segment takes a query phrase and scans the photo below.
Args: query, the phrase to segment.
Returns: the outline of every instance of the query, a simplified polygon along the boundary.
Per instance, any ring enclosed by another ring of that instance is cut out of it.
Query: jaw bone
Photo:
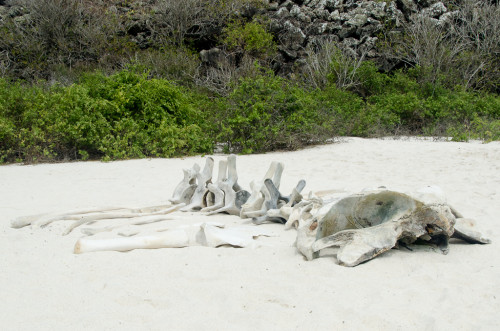
[[[339,200],[328,206],[328,211],[324,209],[303,226],[298,228],[297,247],[309,260],[319,256],[321,250],[330,247],[339,247],[337,258],[339,264],[346,266],[354,266],[371,259],[396,246],[398,241],[404,244],[411,244],[418,240],[442,245],[442,250],[446,252],[448,239],[454,235],[454,227],[457,220],[450,207],[440,202],[432,204],[424,203],[405,194],[392,191],[384,190],[353,195]],[[465,234],[471,241],[483,243],[489,241],[471,230]],[[455,236],[461,239],[465,230],[457,230]]]
[[[75,245],[74,252],[76,254],[99,251],[128,251],[136,249],[177,248],[192,246],[199,246],[218,247],[224,245],[229,245],[235,247],[246,247],[253,244],[255,237],[262,236],[270,236],[270,234],[260,229],[248,226],[236,227],[225,229],[223,225],[217,224],[203,223],[198,225],[186,226],[147,235],[142,235],[105,239],[98,239],[86,237],[79,239]]]

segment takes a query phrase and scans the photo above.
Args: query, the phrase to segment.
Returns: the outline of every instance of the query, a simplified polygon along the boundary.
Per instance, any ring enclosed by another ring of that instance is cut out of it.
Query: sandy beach
[[[333,190],[354,194],[367,187],[385,186],[403,191],[411,191],[427,185],[437,185],[446,193],[447,201],[466,217],[475,219],[483,233],[493,241],[488,245],[473,245],[453,240],[447,255],[429,250],[393,249],[372,260],[353,268],[337,265],[334,258],[327,256],[307,262],[294,246],[296,230],[285,230],[281,224],[260,224],[273,236],[256,238],[260,248],[196,247],[73,254],[74,243],[84,235],[77,229],[65,237],[61,235],[69,221],[56,222],[44,228],[10,228],[10,221],[20,216],[105,206],[142,207],[166,204],[182,175],[182,169],[205,163],[202,156],[173,159],[150,159],[110,162],[79,162],[52,164],[0,166],[0,294],[0,325],[3,330],[403,330],[498,330],[500,326],[500,259],[498,222],[500,218],[500,141],[484,144],[479,142],[461,143],[412,138],[380,139],[345,138],[340,142],[297,151],[238,156],[237,165],[240,185],[247,189],[251,180],[261,179],[272,161],[282,161],[285,166],[281,183],[282,192],[290,192],[299,179],[305,179],[307,184],[303,192]],[[156,225],[166,228],[209,221],[232,225],[251,224],[250,220],[228,215],[205,216],[195,212],[175,212],[169,220]],[[226,155],[214,155],[216,163]]]

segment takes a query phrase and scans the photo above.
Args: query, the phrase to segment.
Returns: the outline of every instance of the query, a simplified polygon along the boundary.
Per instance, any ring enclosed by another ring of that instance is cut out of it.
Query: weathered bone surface
[[[365,192],[349,196],[320,209],[316,215],[304,221],[302,226],[299,226],[297,238],[297,248],[309,260],[319,256],[321,250],[331,247],[339,247],[337,258],[339,264],[347,266],[354,266],[373,258],[394,247],[399,242],[403,244],[411,244],[420,241],[438,245],[446,253],[449,238],[454,237],[477,243],[486,243],[490,241],[472,229],[471,225],[459,218],[458,221],[451,208],[446,204],[440,201],[436,203],[425,203],[410,196],[402,193],[384,190],[370,192]],[[454,228],[456,223],[460,224],[459,228]]]
[[[174,190],[172,198],[168,200],[174,204],[184,203],[188,204],[197,186],[196,183],[196,177],[200,169],[199,165],[195,163],[191,169],[183,169],[184,177]]]
[[[238,247],[246,247],[252,244],[255,237],[262,236],[271,236],[265,230],[247,226],[243,227],[224,228],[224,225],[220,224],[204,223],[186,227],[182,227],[146,235],[142,235],[104,239],[98,239],[86,237],[79,239],[75,245],[74,249],[74,253],[78,254],[87,252],[102,251],[128,251],[136,249],[179,248],[190,246],[201,246],[216,247],[227,245]]]
[[[205,165],[203,171],[196,174],[197,186],[192,196],[189,204],[181,209],[181,211],[197,211],[203,209],[203,200],[207,191],[207,184],[211,183],[214,161],[212,157],[207,157]]]
[[[252,218],[252,222],[256,224],[261,224],[267,222],[276,222],[285,224],[287,221],[294,205],[302,200],[301,192],[305,186],[305,180],[300,180],[289,196],[283,196],[278,189],[270,179],[266,179],[265,184],[267,191],[265,200],[263,204],[264,208],[267,210],[265,215]]]
[[[211,211],[216,210],[224,206],[224,193],[219,187],[221,183],[227,180],[227,160],[220,160],[218,170],[218,176],[217,180],[215,184],[211,183],[207,185],[207,191],[204,198],[204,205],[205,207],[201,209],[201,212],[207,212]]]
[[[147,216],[164,215],[172,213],[180,209],[185,204],[180,204],[172,207],[162,209],[158,210],[149,211],[148,208],[145,212],[141,210],[131,210],[131,212],[125,213],[110,213],[112,214],[103,213],[95,214],[82,217],[67,228],[63,233],[64,236],[70,233],[77,227],[86,224],[91,224],[98,220],[113,219],[134,218]]]
[[[207,215],[212,215],[218,213],[227,213],[231,215],[240,215],[241,206],[248,200],[250,194],[246,191],[241,189],[241,186],[237,183],[238,177],[236,167],[236,155],[230,155],[227,159],[227,178],[224,180],[218,181],[216,188],[212,186],[210,187],[215,191],[220,190],[218,194],[222,191],[224,196],[224,205],[216,209],[212,208]]]
[[[253,217],[259,217],[264,215],[267,211],[265,201],[269,201],[271,198],[271,194],[268,190],[265,184],[265,180],[272,180],[272,182],[277,189],[279,189],[283,170],[285,166],[280,162],[272,162],[262,181],[252,181],[250,184],[252,192],[246,203],[242,205],[240,213],[240,218]]]

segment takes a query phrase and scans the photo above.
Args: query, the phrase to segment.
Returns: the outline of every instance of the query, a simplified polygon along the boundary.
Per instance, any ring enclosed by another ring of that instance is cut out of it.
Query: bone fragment
[[[487,244],[491,243],[491,240],[485,237],[484,237],[482,233],[478,231],[476,222],[474,220],[465,218],[457,218],[454,227],[454,232],[452,237],[460,239],[470,243],[477,244]]]
[[[261,216],[254,217],[251,221],[255,224],[261,224],[267,222],[276,222],[285,224],[292,211],[292,206],[302,200],[302,196],[300,193],[305,186],[305,180],[300,180],[289,196],[283,196],[278,189],[270,179],[265,179],[265,185],[267,190],[266,199],[263,204],[260,211],[247,213],[247,215],[253,215],[261,212],[265,209],[266,214]]]

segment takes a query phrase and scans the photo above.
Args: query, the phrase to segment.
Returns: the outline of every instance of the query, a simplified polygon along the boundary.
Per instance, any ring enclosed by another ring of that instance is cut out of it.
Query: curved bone
[[[303,224],[307,220],[311,219],[314,212],[312,211],[315,206],[313,202],[309,201],[302,201],[293,207],[291,212],[285,225],[285,229],[289,229],[293,227],[297,228]]]
[[[195,211],[200,210],[203,206],[203,199],[207,191],[207,184],[211,183],[214,161],[212,157],[208,157],[205,164],[204,168],[202,172],[196,175],[197,182],[197,186],[195,190],[191,199],[190,204],[181,209],[181,211]]]
[[[44,227],[52,222],[62,220],[77,220],[82,218],[74,215],[85,214],[89,214],[99,212],[103,212],[121,210],[125,208],[115,207],[111,207],[107,208],[100,208],[77,210],[70,211],[60,214],[54,213],[33,215],[25,216],[18,217],[11,221],[11,228],[21,228],[30,225],[36,225],[40,227]]]
[[[176,211],[185,205],[183,204],[178,204],[170,208],[152,212],[146,213],[134,213],[136,212],[128,213],[102,214],[98,214],[81,217],[81,218],[66,229],[63,233],[63,235],[67,235],[72,232],[75,228],[84,224],[89,224],[93,223],[98,220],[112,219],[123,218],[134,218],[147,216],[162,215],[168,214]]]
[[[200,170],[199,165],[195,163],[191,169],[183,169],[184,178],[181,181],[176,187],[173,193],[172,198],[168,200],[173,204],[184,203],[188,203],[192,196],[196,187],[196,177]]]

